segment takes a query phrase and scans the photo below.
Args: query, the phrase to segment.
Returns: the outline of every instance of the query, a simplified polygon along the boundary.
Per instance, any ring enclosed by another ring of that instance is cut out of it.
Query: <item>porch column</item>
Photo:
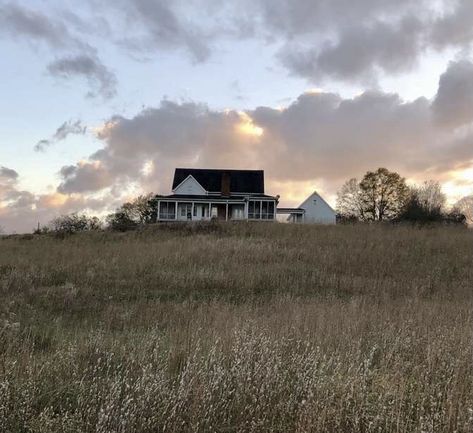
[[[228,202],[226,202],[226,221],[228,221]]]
[[[159,221],[160,217],[160,202],[158,199],[157,204],[157,212],[156,217],[157,217],[156,221]]]
[[[178,218],[178,201],[176,201],[175,204],[175,220],[179,219]]]
[[[191,220],[195,219],[194,218],[194,207],[195,203],[193,202],[192,201],[191,214]]]

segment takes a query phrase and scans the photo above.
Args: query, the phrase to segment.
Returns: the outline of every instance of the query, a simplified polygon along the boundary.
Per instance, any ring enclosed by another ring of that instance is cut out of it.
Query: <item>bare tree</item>
[[[446,195],[442,191],[441,185],[438,181],[428,180],[429,181],[424,181],[421,185],[417,185],[412,188],[412,192],[415,196],[419,205],[428,213],[433,214],[441,214],[445,206],[446,202]]]
[[[352,178],[346,181],[337,194],[337,206],[336,206],[338,214],[345,219],[357,219],[362,220],[363,210],[361,204],[360,189],[358,180],[356,178]]]
[[[469,225],[473,224],[473,193],[472,195],[466,196],[457,201],[453,207],[453,209],[459,212],[465,216],[466,220]]]

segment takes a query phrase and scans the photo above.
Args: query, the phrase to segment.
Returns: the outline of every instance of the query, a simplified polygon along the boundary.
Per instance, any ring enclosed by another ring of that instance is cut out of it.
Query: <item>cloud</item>
[[[196,15],[198,11],[192,1],[181,5],[179,1],[171,2],[164,0],[120,0],[113,3],[107,4],[107,8],[112,8],[119,19],[125,21],[128,29],[126,37],[116,35],[120,45],[132,51],[143,52],[151,52],[184,49],[189,53],[193,61],[199,63],[208,59],[211,52],[210,43],[215,31],[210,28],[215,27],[215,23],[210,19],[206,19],[207,30],[196,24],[199,20],[194,17],[189,17],[188,13]]]
[[[80,193],[97,191],[112,185],[113,184],[113,180],[108,170],[98,161],[87,161],[85,162],[81,162],[76,165],[63,166],[60,171],[60,175],[63,180],[58,188],[58,192],[63,193]]]
[[[368,91],[354,98],[342,98],[339,94],[318,92],[304,93],[282,110],[266,106],[243,112],[232,110],[213,110],[204,104],[163,101],[155,108],[145,109],[133,117],[114,116],[95,132],[103,144],[103,148],[91,156],[88,161],[61,169],[62,183],[57,191],[65,193],[90,192],[137,183],[145,190],[168,192],[173,169],[177,166],[251,168],[265,169],[269,185],[293,184],[306,185],[316,179],[324,183],[326,192],[333,193],[344,180],[379,166],[386,166],[412,178],[441,178],[445,173],[473,163],[473,132],[471,127],[459,132],[452,122],[439,122],[439,112],[445,100],[445,77],[455,77],[455,65],[451,65],[440,81],[439,92],[433,100],[422,98],[406,103],[398,95],[377,91]],[[142,168],[150,162],[156,168],[145,177]]]
[[[97,197],[92,195],[74,194],[63,194],[58,191],[44,194],[37,194],[21,189],[18,181],[20,176],[15,170],[1,166],[0,171],[0,227],[8,233],[15,232],[31,232],[39,222],[43,225],[59,215],[80,211],[86,211],[94,213],[107,211],[120,203],[119,195],[111,193],[105,196]]]
[[[422,25],[416,18],[405,18],[400,23],[394,24],[379,22],[369,26],[348,26],[339,34],[337,42],[329,42],[321,47],[298,50],[297,45],[294,50],[290,45],[282,50],[280,56],[283,63],[291,73],[306,78],[310,81],[319,82],[327,77],[348,81],[363,81],[368,82],[377,76],[378,71],[383,71],[389,73],[397,73],[412,67],[417,61],[419,50]]]
[[[105,67],[97,57],[83,54],[65,57],[57,59],[48,65],[48,70],[51,75],[65,79],[76,77],[82,77],[86,79],[91,89],[87,94],[88,97],[95,97],[99,95],[106,99],[112,98],[116,93],[117,80],[115,75]]]
[[[438,93],[432,100],[424,98],[406,102],[396,94],[379,91],[367,91],[353,98],[344,98],[336,93],[312,92],[301,94],[284,108],[262,106],[244,111],[213,109],[204,104],[189,102],[179,103],[165,100],[155,107],[145,109],[130,117],[113,116],[93,132],[103,147],[82,161],[62,167],[59,173],[61,181],[54,193],[39,196],[18,187],[18,173],[3,166],[0,170],[0,224],[13,227],[34,223],[35,219],[44,222],[59,213],[85,208],[102,210],[112,206],[123,197],[123,192],[133,187],[138,193],[152,191],[165,193],[169,191],[174,167],[181,166],[219,168],[242,168],[265,169],[267,193],[282,194],[281,203],[294,205],[311,189],[323,190],[328,196],[333,195],[345,180],[383,165],[413,180],[438,179],[451,189],[458,188],[456,174],[464,172],[462,188],[473,188],[470,171],[473,166],[473,118],[467,104],[463,105],[461,97],[451,83],[458,83],[465,89],[464,79],[468,80],[471,63],[462,61],[451,64],[440,79]],[[451,101],[460,98],[456,120],[450,116]]]
[[[99,190],[119,184],[125,185],[135,181],[156,190],[156,181],[163,176],[168,177],[178,163],[220,166],[234,166],[240,163],[245,165],[255,156],[258,135],[251,135],[251,129],[246,114],[235,111],[212,111],[206,105],[188,102],[181,104],[169,101],[162,101],[159,107],[144,110],[131,119],[116,115],[96,131],[97,136],[104,144],[104,148],[89,157],[89,161],[79,163],[74,166],[64,166],[60,173],[62,180],[58,190],[67,193]],[[147,164],[153,164],[155,168],[152,173],[143,174],[143,167]]]
[[[135,57],[179,50],[187,53],[195,63],[207,61],[214,51],[221,49],[225,43],[236,43],[245,39],[254,39],[276,49],[277,59],[291,74],[317,84],[331,79],[352,83],[376,83],[380,75],[404,73],[413,70],[421,58],[432,52],[443,54],[447,50],[461,50],[466,53],[473,43],[473,3],[469,0],[450,1],[412,0],[298,0],[242,0],[238,2],[218,4],[211,0],[174,1],[158,0],[119,0],[112,2],[87,0],[79,13],[72,12],[64,6],[53,14],[10,3],[0,6],[0,33],[16,39],[25,39],[32,43],[41,42],[63,55],[48,68],[63,77],[84,77],[93,88],[89,95],[103,94],[107,99],[115,94],[116,80],[114,75],[99,59],[93,43],[112,44],[126,50]]]
[[[57,142],[65,140],[69,135],[84,135],[86,131],[86,126],[82,125],[81,119],[76,121],[68,120],[70,121],[65,121],[62,125],[58,127],[55,133],[48,139],[42,139],[34,146],[34,150],[38,152],[43,152],[48,147]]]
[[[430,38],[434,47],[443,48],[452,46],[469,47],[473,40],[473,2],[470,0],[457,0],[455,8],[449,13],[444,14],[434,22],[431,31]]]
[[[55,49],[80,48],[84,48],[87,46],[78,39],[71,35],[65,24],[60,20],[52,18],[41,12],[26,8],[14,3],[8,3],[4,4],[0,4],[0,34],[8,35],[13,38],[18,39],[25,39],[31,42],[42,42],[48,46]]]
[[[292,38],[303,35],[319,34],[328,30],[338,29],[356,23],[362,23],[371,22],[381,16],[396,16],[412,9],[417,4],[419,9],[423,7],[426,2],[422,0],[399,0],[395,2],[388,0],[359,0],[355,2],[351,0],[300,0],[296,2],[288,0],[250,0],[244,4],[243,8],[255,11],[256,16],[271,33],[278,33],[283,35],[287,38]]]
[[[97,54],[97,50],[88,43],[82,35],[77,37],[71,29],[75,28],[81,30],[90,29],[80,17],[70,11],[66,11],[61,14],[57,14],[53,16],[47,15],[42,12],[11,3],[0,5],[0,34],[7,35],[12,38],[25,40],[31,44],[36,45],[39,41],[56,53],[68,53],[49,63],[47,70],[51,75],[64,79],[69,79],[79,77],[85,78],[91,90],[87,94],[88,98],[100,95],[106,100],[116,95],[117,80],[115,75],[102,63]],[[47,142],[39,142],[40,147],[45,146]]]
[[[412,71],[420,58],[430,51],[442,52],[448,48],[467,50],[473,42],[473,4],[470,0],[446,1],[403,0],[394,2],[389,0],[335,0],[328,2],[324,0],[303,0],[296,2],[285,0],[256,0],[244,5],[255,11],[253,18],[259,25],[259,35],[281,44],[278,57],[290,73],[316,83],[331,79],[354,83],[374,83],[381,73],[394,74]]]
[[[16,181],[18,177],[18,173],[14,170],[3,166],[0,166],[0,185],[8,183],[12,183]]]
[[[439,123],[447,124],[453,127],[460,126],[473,122],[473,63],[465,60],[450,63],[448,69],[441,75],[438,92],[433,103],[433,108],[436,119]]]

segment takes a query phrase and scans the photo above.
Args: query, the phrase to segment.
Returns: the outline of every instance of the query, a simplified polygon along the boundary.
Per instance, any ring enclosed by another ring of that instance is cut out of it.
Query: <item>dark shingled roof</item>
[[[222,177],[225,173],[230,176],[230,189],[231,193],[251,193],[264,194],[264,170],[236,170],[214,169],[202,169],[180,168],[176,168],[172,188],[173,190],[191,174],[207,192],[221,192],[222,184]]]

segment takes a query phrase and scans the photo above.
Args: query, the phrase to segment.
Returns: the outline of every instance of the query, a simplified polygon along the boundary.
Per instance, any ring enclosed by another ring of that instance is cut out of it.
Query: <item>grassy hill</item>
[[[383,226],[340,226],[328,227],[246,223],[217,225],[159,226],[131,233],[87,233],[61,238],[43,235],[0,238],[0,431],[11,432],[471,432],[473,417],[472,350],[473,230],[446,227],[429,229]]]

